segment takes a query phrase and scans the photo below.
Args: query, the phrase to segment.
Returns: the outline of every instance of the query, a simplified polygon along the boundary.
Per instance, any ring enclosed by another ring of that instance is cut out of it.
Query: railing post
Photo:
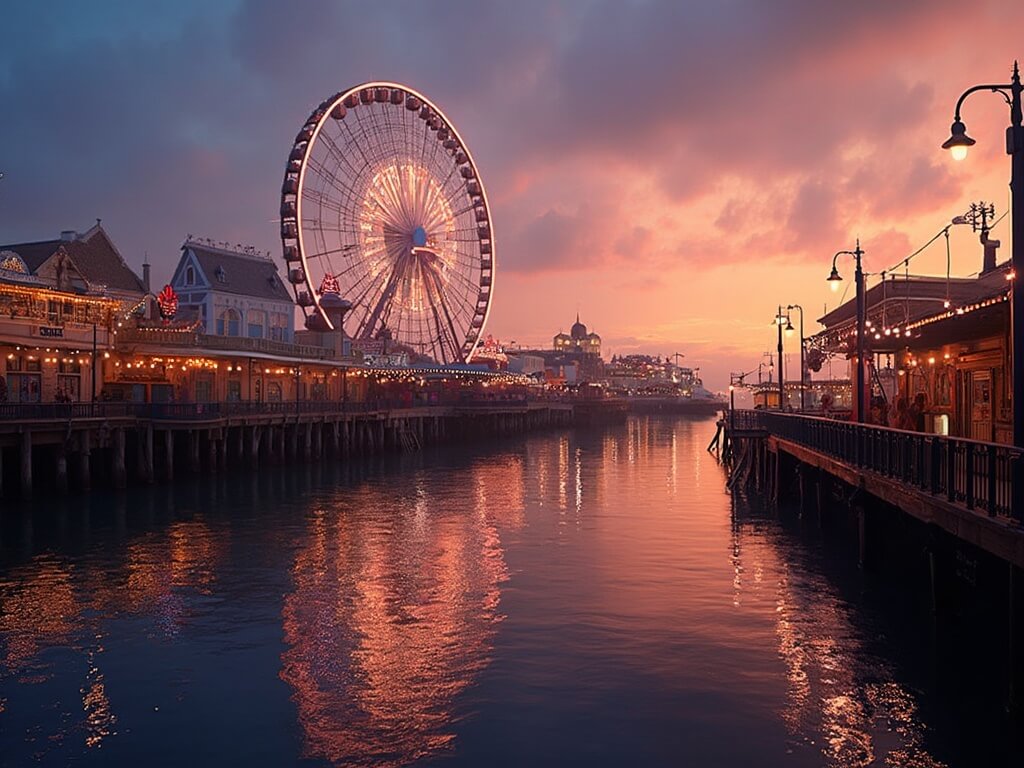
[[[988,468],[987,497],[988,512],[989,516],[995,516],[997,513],[997,449],[995,445],[988,446]]]
[[[917,449],[916,454],[916,474],[918,479],[919,487],[923,489],[928,489],[928,483],[925,470],[927,449],[924,435],[916,437],[916,445]],[[905,475],[908,480],[912,481],[915,473],[912,469],[909,474]]]
[[[954,503],[957,499],[956,488],[956,444],[952,441],[946,441],[946,448],[947,453],[946,460],[946,486],[947,500]]]
[[[973,509],[975,505],[974,482],[974,444],[968,441],[965,445],[965,475],[966,479],[965,502],[968,509]]]
[[[1020,523],[1024,523],[1024,453],[1015,451],[1008,458],[1008,470],[1007,474],[1010,487],[1008,500],[1010,517]]]

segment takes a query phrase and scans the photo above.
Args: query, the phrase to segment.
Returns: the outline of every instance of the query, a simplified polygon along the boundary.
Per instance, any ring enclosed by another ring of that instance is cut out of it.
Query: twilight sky
[[[964,3],[942,0],[656,2],[652,0],[505,2],[214,2],[210,0],[50,2],[5,7],[5,39],[0,55],[0,243],[56,237],[62,229],[87,229],[98,216],[135,269],[148,251],[157,285],[166,282],[187,233],[280,251],[276,222],[281,177],[292,139],[313,106],[337,90],[371,79],[397,80],[425,93],[451,117],[474,153],[493,207],[498,266],[495,301],[487,331],[502,339],[549,346],[553,334],[570,326],[576,314],[604,339],[605,353],[683,353],[713,387],[725,387],[729,370],[750,370],[775,342],[771,319],[779,302],[804,305],[809,335],[831,295],[825,283],[832,253],[862,238],[867,271],[880,271],[908,255],[975,200],[994,201],[999,215],[1008,207],[1009,161],[1002,144],[1009,111],[995,94],[975,94],[963,110],[969,133],[980,142],[967,161],[956,165],[938,146],[947,137],[955,99],[970,84],[1007,81],[1014,56],[1023,56],[1024,3],[1016,0]],[[953,274],[971,274],[982,264],[976,236],[959,226],[952,233]],[[946,252],[940,241],[912,262],[912,273],[944,273]],[[1009,234],[1005,220],[995,231],[1009,257]]]

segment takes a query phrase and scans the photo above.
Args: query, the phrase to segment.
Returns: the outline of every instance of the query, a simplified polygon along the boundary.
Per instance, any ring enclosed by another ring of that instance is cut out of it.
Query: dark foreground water
[[[372,461],[341,469],[307,466],[68,502],[37,503],[34,514],[4,506],[0,547],[0,762],[4,765],[492,765],[909,766],[1016,764],[1011,726],[1001,719],[1000,688],[950,672],[934,657],[912,593],[866,581],[840,550],[725,492],[722,471],[704,450],[714,430],[712,421],[641,419],[607,431],[553,433]]]

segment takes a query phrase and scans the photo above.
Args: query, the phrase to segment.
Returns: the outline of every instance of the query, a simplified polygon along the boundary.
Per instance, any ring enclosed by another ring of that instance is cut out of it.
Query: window
[[[196,380],[195,387],[195,400],[202,403],[211,402],[212,398],[213,382],[209,377],[204,377]]]
[[[284,313],[275,313],[271,313],[271,324],[269,336],[272,339],[278,341],[288,341],[288,316]]]
[[[251,338],[264,338],[265,313],[260,310],[250,310],[247,314],[247,335]]]
[[[240,331],[241,319],[238,311],[233,309],[226,309],[218,316],[217,323],[217,335],[226,336],[240,336]]]
[[[215,270],[215,275],[219,283],[227,283],[227,279],[225,269],[221,266],[219,264]]]
[[[188,266],[186,270],[185,277],[185,284],[190,286],[195,284],[195,271],[193,266]]]

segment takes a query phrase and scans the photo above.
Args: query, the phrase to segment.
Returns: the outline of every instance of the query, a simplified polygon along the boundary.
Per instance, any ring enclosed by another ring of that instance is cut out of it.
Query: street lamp
[[[783,340],[783,323],[789,324],[789,316],[784,314],[780,303],[775,320],[778,332],[777,350],[779,363],[779,411],[784,410],[785,385],[784,379]]]
[[[840,255],[849,255],[854,257],[855,261],[856,325],[856,378],[854,390],[858,423],[864,423],[867,409],[866,389],[864,385],[865,371],[864,338],[865,314],[862,257],[864,253],[857,239],[855,251],[843,250],[836,252],[833,258],[832,270],[827,280],[835,292],[842,278],[837,271],[837,260]]]
[[[787,305],[787,312],[795,309],[799,311],[800,319],[799,325],[800,343],[800,399],[801,411],[805,411],[805,404],[806,374],[805,361],[804,314],[802,306],[795,304]],[[790,323],[787,327],[787,333],[792,333],[794,329]]]
[[[1000,94],[1009,106],[1011,123],[1006,132],[1006,151],[1011,157],[1012,238],[1011,275],[1024,275],[1024,128],[1022,124],[1022,86],[1017,62],[1015,60],[1010,84],[976,85],[964,91],[957,101],[950,137],[941,147],[950,150],[954,159],[959,160],[966,158],[968,148],[977,142],[966,134],[966,128],[961,119],[961,108],[967,96],[977,91],[987,90]],[[1015,446],[1024,448],[1024,349],[1024,291],[1015,290],[1011,284],[1010,298],[1011,314],[1012,398],[1013,424],[1013,441]]]

